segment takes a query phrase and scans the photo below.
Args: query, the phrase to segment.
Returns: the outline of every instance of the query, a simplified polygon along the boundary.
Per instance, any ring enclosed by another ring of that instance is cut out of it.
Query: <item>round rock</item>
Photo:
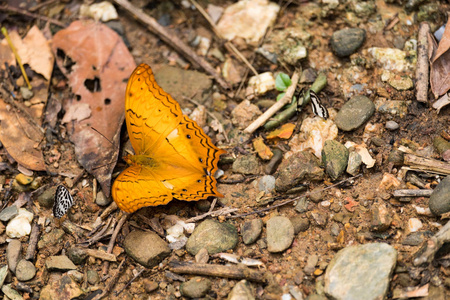
[[[385,125],[385,128],[392,131],[397,130],[399,128],[399,124],[397,122],[390,120],[391,121],[387,121]]]
[[[257,240],[260,235],[262,231],[263,223],[261,219],[253,219],[253,220],[245,222],[242,226],[241,228],[241,232],[244,244],[248,245],[253,243]]]
[[[430,209],[433,214],[439,216],[450,211],[450,176],[447,176],[438,184],[432,193],[430,197],[429,204]]]
[[[216,220],[204,220],[200,225],[198,225],[186,243],[186,249],[190,254],[195,256],[201,248],[206,248],[209,254],[211,255],[232,249],[237,245],[238,239],[238,235],[236,227],[230,224],[217,222]]]
[[[126,237],[124,241],[124,248],[127,254],[139,263],[148,268],[151,268],[157,265],[166,257],[170,255],[171,251],[167,243],[162,239],[154,232],[147,232],[137,230],[130,232]]]
[[[34,265],[29,261],[23,259],[18,262],[18,263],[16,267],[16,273],[15,271],[16,276],[19,281],[26,281],[30,280],[34,277],[36,273],[36,269]]]
[[[281,252],[285,250],[292,244],[294,237],[294,226],[288,218],[281,216],[275,216],[267,221],[267,241],[268,251],[274,253]]]
[[[345,57],[349,56],[355,52],[363,43],[366,37],[366,33],[364,29],[356,28],[347,28],[334,32],[330,40],[331,47],[336,55],[340,57]]]
[[[338,128],[344,131],[351,131],[357,128],[362,125],[372,116],[375,111],[375,106],[373,102],[368,98],[364,96],[358,95],[353,97],[343,105],[340,111],[336,114],[335,122]]]
[[[195,277],[190,280],[186,282],[181,284],[180,289],[181,294],[186,297],[191,298],[201,298],[205,296],[207,292],[211,289],[211,281],[205,278],[199,277]]]

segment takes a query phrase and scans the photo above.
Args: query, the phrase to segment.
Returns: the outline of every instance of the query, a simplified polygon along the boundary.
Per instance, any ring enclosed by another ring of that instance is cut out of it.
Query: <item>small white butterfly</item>
[[[58,185],[55,195],[55,199],[53,207],[53,214],[56,218],[60,218],[66,214],[68,210],[72,207],[73,203],[73,198],[67,188],[61,185],[59,187]]]
[[[325,119],[329,118],[329,114],[326,107],[323,106],[318,96],[314,91],[310,90],[310,96],[312,108],[314,114]]]

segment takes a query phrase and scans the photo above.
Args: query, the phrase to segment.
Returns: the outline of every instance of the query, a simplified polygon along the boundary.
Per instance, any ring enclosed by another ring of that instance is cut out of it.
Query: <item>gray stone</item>
[[[234,162],[232,166],[232,168],[233,172],[237,173],[246,174],[259,174],[260,172],[260,164],[258,158],[254,155],[242,155],[244,156],[239,156]]]
[[[11,284],[6,284],[8,285],[3,285],[1,289],[5,296],[12,300],[23,300],[24,298],[15,290],[11,287]]]
[[[99,277],[98,273],[94,270],[88,270],[87,273],[87,282],[92,285],[95,285],[98,281],[99,283]]]
[[[372,116],[375,111],[375,106],[373,102],[368,98],[364,96],[358,95],[353,97],[343,105],[340,111],[336,114],[335,122],[338,128],[344,131],[351,131],[361,126]]]
[[[303,217],[299,215],[290,218],[291,223],[293,224],[294,230],[294,234],[298,234],[300,232],[306,231],[309,227],[310,223],[308,219]]]
[[[69,249],[68,248],[67,255],[72,262],[77,265],[83,264],[86,259],[87,259],[88,255],[85,250],[86,249],[73,247]]]
[[[293,241],[294,237],[294,227],[289,219],[285,217],[281,216],[276,216],[271,218],[267,222],[267,239],[268,251],[274,253],[281,252],[289,248]]]
[[[348,150],[345,146],[338,142],[334,140],[326,140],[322,152],[322,160],[325,166],[326,172],[330,176],[332,180],[336,180],[341,174],[343,174],[347,166],[349,154]]]
[[[275,177],[270,175],[264,175],[266,176],[262,176],[258,181],[258,187],[259,191],[264,191],[266,194],[274,192],[275,188]]]
[[[252,291],[249,284],[246,280],[241,280],[236,284],[228,295],[227,300],[254,300],[255,298],[253,295]]]
[[[429,207],[432,213],[437,216],[441,215],[450,211],[450,176],[447,176],[438,184],[432,193],[430,197],[429,203]]]
[[[399,128],[399,124],[397,122],[390,120],[391,121],[387,121],[385,125],[385,128],[392,131],[397,130]]]
[[[16,205],[12,205],[7,207],[0,212],[0,221],[6,222],[15,217],[18,215],[18,209]]]
[[[32,93],[34,92],[26,87],[20,87],[20,91],[24,100],[28,100],[32,98],[34,94]]]
[[[346,247],[337,253],[328,266],[324,277],[325,283],[325,293],[330,297],[337,300],[358,299],[373,300],[385,298],[388,290],[391,275],[394,269],[397,259],[397,251],[390,245],[383,243],[372,243],[368,244]]]
[[[366,33],[364,29],[356,28],[347,28],[334,32],[330,40],[331,47],[336,55],[340,57],[345,57],[349,56],[355,52],[363,43],[365,41]]]
[[[5,280],[7,275],[8,275],[8,266],[6,265],[0,268],[0,286],[2,286]]]
[[[40,205],[41,206],[47,208],[52,208],[53,206],[57,186],[55,186],[48,189],[44,190],[44,192],[37,197],[38,202]]]
[[[180,291],[183,296],[190,298],[200,298],[205,296],[207,292],[211,289],[211,281],[205,278],[199,277],[195,277],[190,280],[180,285]]]
[[[308,203],[307,198],[303,196],[298,200],[296,205],[295,206],[295,210],[300,213],[303,213],[307,211],[308,209]]]
[[[253,243],[257,240],[260,235],[262,231],[263,225],[263,223],[261,219],[253,219],[251,220],[246,222],[242,225],[241,229],[241,233],[243,240],[244,244],[248,245]]]
[[[403,245],[413,246],[417,246],[421,244],[427,236],[426,235],[424,232],[412,232],[405,237],[402,242]],[[428,237],[430,236],[429,234]]]
[[[96,204],[100,206],[105,206],[109,205],[112,201],[112,198],[110,197],[106,197],[103,192],[104,191],[99,191],[97,194],[96,200]]]
[[[16,276],[19,281],[26,281],[30,280],[34,277],[36,273],[36,269],[34,265],[29,261],[23,259],[18,262],[18,263],[16,267],[16,273],[15,271]]]
[[[305,273],[310,275],[314,273],[316,266],[319,260],[319,259],[318,255],[314,254],[312,255],[310,255],[307,259],[306,264],[303,270]]]
[[[58,255],[60,256],[51,256],[46,259],[45,264],[46,268],[50,271],[63,271],[76,270],[76,267],[73,263],[67,256],[63,255]]]
[[[208,219],[199,224],[189,238],[186,244],[186,249],[190,254],[195,256],[201,248],[206,248],[209,254],[211,255],[233,249],[237,245],[238,239],[238,235],[236,227],[227,223],[221,223],[214,220]]]
[[[359,173],[360,167],[362,163],[362,159],[360,155],[355,151],[353,151],[349,153],[348,164],[346,170],[346,172],[350,174],[351,175],[355,176]]]
[[[151,268],[157,265],[165,258],[170,255],[171,251],[167,243],[162,239],[154,232],[147,232],[137,230],[130,232],[126,237],[124,241],[124,247],[127,254],[139,263],[147,268]]]
[[[323,179],[324,173],[322,168],[320,168],[319,161],[314,155],[307,151],[294,153],[289,159],[284,159],[278,168],[278,172],[276,182],[276,190],[280,192],[284,192],[302,183],[306,180],[319,180]]]
[[[21,252],[22,246],[20,241],[16,239],[12,239],[9,243],[6,250],[6,255],[7,263],[11,272],[15,273],[16,267],[21,255]]]

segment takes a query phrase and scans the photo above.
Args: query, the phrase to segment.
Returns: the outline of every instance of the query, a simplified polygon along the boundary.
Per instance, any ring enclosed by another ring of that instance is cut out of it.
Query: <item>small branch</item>
[[[206,60],[196,54],[193,50],[183,43],[180,39],[175,36],[173,36],[153,18],[144,13],[142,9],[139,9],[132,5],[129,1],[125,0],[114,0],[115,3],[119,5],[141,22],[148,26],[148,29],[155,34],[165,42],[187,58],[191,63],[204,69],[208,74],[212,75],[217,82],[221,87],[225,89],[229,89],[229,85],[216,71]]]
[[[239,210],[236,208],[232,208],[227,207],[214,211],[209,211],[203,214],[191,218],[186,220],[185,223],[194,223],[199,221],[209,216],[219,216],[232,213]]]
[[[35,222],[34,221],[31,230],[30,237],[27,250],[26,252],[25,259],[30,261],[34,260],[36,249],[37,244],[39,240],[40,234],[40,225]]]
[[[110,254],[111,254],[116,240],[117,236],[122,228],[124,226],[123,225],[130,215],[131,214],[123,214],[121,218],[116,226],[109,242],[108,247],[106,252]],[[103,273],[104,275],[107,273],[109,266],[109,262],[107,261],[105,261],[103,267]]]
[[[2,11],[11,12],[27,16],[35,19],[39,19],[43,20],[60,27],[64,28],[67,26],[66,25],[58,21],[51,18],[46,17],[38,14],[27,12],[27,11],[12,7],[8,6],[2,6],[0,7],[0,11]]]
[[[446,175],[450,175],[450,163],[444,162],[438,160],[427,158],[422,157],[411,154],[405,154],[404,159],[404,164],[409,166],[413,170],[426,171],[438,174]]]
[[[251,124],[243,131],[251,134],[255,131],[261,126],[265,123],[278,111],[285,105],[291,102],[294,93],[298,83],[300,75],[300,71],[295,71],[293,75],[291,81],[291,85],[287,89],[285,95],[271,107],[262,115],[259,117]]]
[[[241,265],[237,265],[229,266],[213,264],[206,264],[186,262],[176,261],[170,261],[169,266],[170,270],[175,273],[185,274],[200,275],[213,276],[236,279],[238,280],[245,279],[251,281],[265,283],[266,281],[263,273],[259,271],[253,270],[245,266]]]
[[[417,40],[418,42],[417,66],[416,71],[416,97],[417,101],[426,103],[428,100],[429,74],[428,44],[427,36],[430,31],[430,27],[427,22],[422,22],[419,27],[418,38]]]
[[[404,189],[400,190],[395,190],[393,194],[394,197],[428,197],[432,194],[433,190],[431,189]]]
[[[97,300],[101,299],[107,295],[112,289],[115,285],[118,279],[119,279],[120,273],[124,263],[125,263],[126,259],[124,259],[120,264],[116,272],[110,280],[106,286],[103,292],[92,299],[93,300]]]

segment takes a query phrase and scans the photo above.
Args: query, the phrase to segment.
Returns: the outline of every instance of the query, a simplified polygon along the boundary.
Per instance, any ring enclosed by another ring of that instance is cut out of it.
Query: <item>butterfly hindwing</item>
[[[323,106],[319,97],[314,91],[310,90],[310,96],[312,109],[314,114],[325,119],[329,118],[329,114],[327,108]]]
[[[60,185],[59,187],[58,185],[55,195],[55,199],[53,207],[53,214],[56,218],[60,218],[66,214],[68,210],[72,207],[73,203],[73,198],[67,188],[62,185]]]

